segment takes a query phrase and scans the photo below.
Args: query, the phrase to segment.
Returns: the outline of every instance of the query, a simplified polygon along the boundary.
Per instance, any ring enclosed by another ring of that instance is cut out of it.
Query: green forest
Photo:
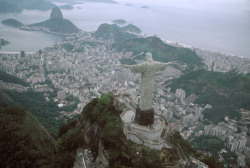
[[[59,109],[57,105],[53,100],[47,101],[45,99],[43,93],[37,92],[31,91],[33,90],[29,90],[25,92],[9,91],[5,91],[12,99],[14,102],[14,104],[18,104],[23,106],[33,113],[33,115],[38,118],[39,121],[47,128],[49,132],[53,133],[55,136],[59,126],[63,123],[63,119],[59,119],[57,120],[54,118],[59,117],[58,111]]]
[[[55,141],[40,122],[27,110],[20,106],[12,106],[0,111],[0,156],[0,168],[11,167],[48,167],[51,163],[54,152],[54,145]]]
[[[4,81],[2,82],[10,83],[19,84],[23,86],[29,86],[29,84],[24,81],[23,80],[16,77],[8,74],[5,72],[1,70],[0,71],[0,80]]]
[[[215,162],[215,163],[219,164],[218,160],[219,156],[219,152],[223,149],[226,150],[226,153],[223,152],[222,155],[225,160],[224,162],[228,165],[228,164],[235,165],[233,164],[237,163],[237,155],[232,152],[225,147],[224,142],[219,139],[218,137],[212,136],[207,136],[203,135],[199,137],[195,137],[190,143],[196,150],[206,151],[207,152],[211,152],[214,158],[217,158]],[[206,158],[208,161],[212,159]]]
[[[113,38],[115,42],[120,42],[128,39],[132,39],[136,37],[135,35],[128,33],[123,29],[115,24],[109,25],[111,24],[103,23],[105,24],[101,24],[98,28],[93,34],[94,37],[97,38],[101,38],[105,40],[108,40]]]
[[[108,152],[109,156],[109,161],[110,167],[136,167],[138,164],[141,167],[145,167],[157,168],[161,167],[161,162],[158,157],[156,151],[147,149],[139,146],[131,142],[126,140],[126,138],[122,132],[121,126],[121,120],[119,116],[119,112],[115,108],[112,102],[112,97],[108,94],[103,94],[99,99],[95,98],[88,104],[84,108],[82,112],[80,117],[80,121],[85,121],[89,119],[92,123],[97,123],[99,128],[103,128],[101,129],[102,134],[98,135],[100,139],[97,141],[89,142],[93,154],[98,154],[98,145],[100,140],[102,140],[104,147]],[[133,156],[138,150],[141,155],[142,159],[139,160],[139,156],[135,157]],[[93,137],[94,139],[99,138],[97,137]]]
[[[0,167],[4,167],[8,166],[13,167],[62,167],[69,168],[73,167],[76,156],[76,151],[79,147],[90,148],[95,158],[97,157],[98,153],[99,143],[102,142],[109,156],[109,163],[110,167],[118,168],[121,167],[159,168],[167,165],[170,166],[177,164],[179,158],[175,150],[170,149],[161,151],[153,150],[126,140],[126,138],[122,132],[122,124],[119,116],[120,112],[116,110],[113,104],[113,97],[108,93],[103,95],[99,98],[95,98],[84,107],[79,117],[60,125],[56,136],[52,137],[42,124],[26,109],[21,106],[10,106],[0,110],[0,134],[2,135],[0,138],[0,153],[2,157],[0,160]],[[175,145],[179,144],[182,148],[186,156],[197,156],[197,154],[187,141],[182,138],[179,132],[175,132],[171,139],[172,143]],[[82,130],[88,121],[93,125],[99,125],[96,133],[92,131],[87,135],[89,140],[86,140]],[[218,167],[219,162],[213,162],[214,158],[208,157],[210,158],[203,158],[204,162]],[[165,157],[160,157],[163,153]]]
[[[62,125],[64,119],[68,119],[66,118],[59,118],[59,116],[58,111],[59,109],[56,102],[54,102],[52,98],[48,101],[45,100],[45,96],[43,94],[45,93],[37,92],[32,91],[34,90],[28,89],[29,90],[23,92],[19,92],[14,90],[4,90],[0,89],[0,109],[4,109],[2,108],[12,105],[18,104],[24,107],[28,110],[45,126],[48,131],[54,135],[56,135],[58,129],[60,125]],[[22,80],[14,76],[8,74],[2,71],[0,71],[0,78],[3,82],[10,83],[19,84],[23,86],[29,86],[29,84]],[[70,101],[75,101],[75,105],[73,106],[66,106],[61,109],[60,110],[62,110],[68,111],[76,108],[76,104],[79,101],[71,97],[69,97]],[[49,92],[49,97],[56,97],[55,93],[54,93]],[[46,81],[46,84],[51,85],[50,81]],[[58,118],[57,120],[55,119]]]

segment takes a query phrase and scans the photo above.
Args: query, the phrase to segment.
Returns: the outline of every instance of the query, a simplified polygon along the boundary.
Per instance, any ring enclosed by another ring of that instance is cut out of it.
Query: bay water
[[[163,39],[195,47],[239,56],[250,57],[250,0],[196,0],[158,0],[154,1],[146,0],[145,1],[139,0],[135,1],[129,0],[118,0],[119,4],[100,3],[96,2],[75,4],[73,10],[62,10],[64,18],[71,20],[76,26],[85,31],[95,31],[101,23],[112,23],[112,20],[118,19],[122,19],[139,27],[145,35],[150,36],[155,35]],[[10,27],[0,24],[0,38],[10,41],[10,44],[1,48],[2,51],[36,51],[52,45],[62,40],[61,36],[40,32],[25,31]],[[0,21],[10,18],[13,18],[26,24],[37,23],[49,19],[50,11],[25,10],[19,14],[0,14]]]

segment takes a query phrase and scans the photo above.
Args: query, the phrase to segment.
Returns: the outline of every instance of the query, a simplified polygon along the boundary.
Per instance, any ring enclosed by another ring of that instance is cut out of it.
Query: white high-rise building
[[[177,89],[175,94],[176,98],[180,99],[180,101],[183,101],[184,100],[186,95],[185,96],[185,91],[181,89]]]

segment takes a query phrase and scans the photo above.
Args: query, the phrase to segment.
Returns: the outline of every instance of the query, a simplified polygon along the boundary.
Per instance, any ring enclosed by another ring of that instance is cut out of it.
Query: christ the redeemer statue
[[[139,124],[144,125],[149,125],[154,123],[154,111],[152,107],[153,89],[155,72],[162,71],[169,65],[174,63],[170,62],[168,63],[164,63],[153,61],[151,53],[147,53],[146,56],[147,61],[140,64],[134,65],[122,65],[123,67],[128,68],[134,73],[141,73],[141,77],[140,96],[140,101],[139,106],[136,110],[136,115],[135,119]]]

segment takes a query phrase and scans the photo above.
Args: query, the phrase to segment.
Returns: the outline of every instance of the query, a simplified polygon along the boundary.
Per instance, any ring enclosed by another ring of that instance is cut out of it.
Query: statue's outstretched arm
[[[174,62],[170,62],[166,63],[157,63],[156,66],[157,64],[156,69],[157,71],[161,71],[165,70],[166,67],[170,65],[174,64]]]
[[[136,73],[143,73],[145,70],[144,66],[139,64],[140,65],[121,65],[125,68],[127,68],[131,70],[131,72]]]

